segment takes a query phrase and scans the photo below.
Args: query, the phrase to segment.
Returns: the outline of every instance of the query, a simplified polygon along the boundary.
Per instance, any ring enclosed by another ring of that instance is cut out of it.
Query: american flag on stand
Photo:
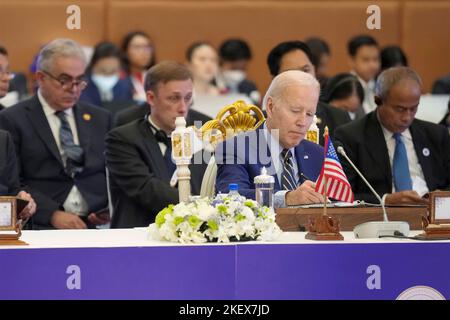
[[[327,196],[334,199],[345,202],[354,202],[354,196],[353,192],[341,165],[331,140],[328,135],[328,131],[326,129],[325,138],[325,157],[323,166],[319,177],[316,183],[315,191],[323,195],[325,191],[325,181],[324,177],[326,177],[327,187]]]

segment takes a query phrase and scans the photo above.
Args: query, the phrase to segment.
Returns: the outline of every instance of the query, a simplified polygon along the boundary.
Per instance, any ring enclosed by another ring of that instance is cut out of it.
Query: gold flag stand
[[[324,201],[323,214],[319,216],[315,217],[310,217],[310,221],[308,227],[308,232],[305,236],[306,239],[311,240],[317,240],[321,241],[332,240],[342,240],[344,239],[340,231],[340,221],[327,215],[327,204],[328,200],[327,193],[327,178],[324,173],[324,191],[323,195]],[[328,137],[328,127],[325,127],[324,137]],[[327,141],[329,139],[324,139]]]

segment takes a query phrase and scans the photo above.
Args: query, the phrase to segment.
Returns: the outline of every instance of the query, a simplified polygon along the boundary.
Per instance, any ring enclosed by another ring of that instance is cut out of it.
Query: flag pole
[[[325,173],[323,177],[324,179],[324,192],[323,196],[324,202],[324,206],[323,215],[326,216],[327,214],[327,177]],[[328,151],[328,134],[329,134],[327,125],[326,127],[325,125],[324,135],[325,145],[326,151]]]

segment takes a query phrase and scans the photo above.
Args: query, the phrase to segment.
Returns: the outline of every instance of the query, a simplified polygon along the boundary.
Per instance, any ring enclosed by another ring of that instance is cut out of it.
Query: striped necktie
[[[283,170],[281,178],[281,185],[283,190],[294,190],[296,189],[298,184],[294,176],[294,170],[291,151],[288,149],[284,149],[281,153],[282,160],[283,166]]]
[[[81,172],[83,168],[84,164],[84,154],[83,150],[80,146],[75,144],[71,128],[67,119],[65,111],[59,111],[54,113],[61,120],[61,125],[59,135],[62,149],[63,153],[67,157],[66,164],[66,170],[68,174],[72,177],[77,173]]]

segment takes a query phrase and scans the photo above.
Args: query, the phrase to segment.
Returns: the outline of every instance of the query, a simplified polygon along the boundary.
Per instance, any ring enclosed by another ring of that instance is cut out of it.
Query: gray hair
[[[382,101],[387,98],[392,87],[398,83],[405,80],[410,80],[415,81],[421,88],[422,84],[422,81],[419,75],[412,69],[408,67],[394,67],[387,69],[380,74],[377,80],[375,88],[375,96],[379,97]]]
[[[265,110],[267,106],[268,98],[270,97],[275,101],[282,98],[282,93],[285,88],[293,85],[309,87],[316,90],[320,93],[320,85],[318,81],[310,74],[302,71],[296,70],[288,70],[277,75],[272,81],[264,97],[262,106]]]
[[[73,40],[69,39],[59,38],[61,39],[56,39],[49,43],[40,51],[37,62],[37,71],[45,71],[49,72],[55,58],[60,57],[75,57],[81,59],[87,65],[87,60],[83,50],[79,44]]]

